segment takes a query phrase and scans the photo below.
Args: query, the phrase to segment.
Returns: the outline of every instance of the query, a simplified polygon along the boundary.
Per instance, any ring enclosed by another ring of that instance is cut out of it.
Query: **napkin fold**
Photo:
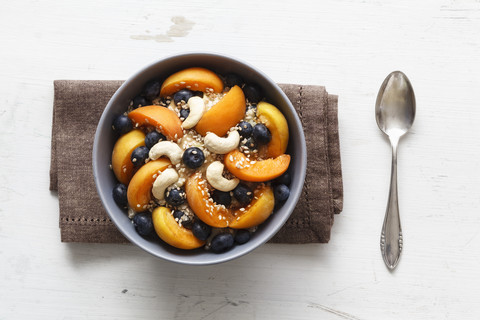
[[[97,194],[92,172],[92,148],[96,127],[105,106],[123,81],[79,80],[55,80],[54,85],[54,100],[52,130],[50,179],[50,190],[58,192],[60,219],[61,242],[119,243],[128,241],[120,233],[105,211]],[[337,114],[338,97],[327,93],[324,87],[311,85],[279,84],[295,108],[301,120],[305,133],[307,148],[307,169],[305,182],[301,197],[293,213],[284,226],[270,241],[274,243],[325,243],[329,241],[335,214],[341,213],[343,203],[343,190]]]

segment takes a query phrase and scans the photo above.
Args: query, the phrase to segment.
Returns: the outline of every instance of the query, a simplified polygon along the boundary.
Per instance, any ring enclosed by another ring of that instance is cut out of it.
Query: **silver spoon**
[[[395,71],[388,75],[384,81],[379,91],[376,102],[375,111],[376,119],[378,127],[388,136],[392,147],[392,157],[391,178],[389,195],[387,207],[382,229],[380,245],[384,262],[390,270],[394,269],[398,263],[402,249],[403,243],[398,204],[397,181],[397,149],[400,138],[409,130],[414,121],[416,108],[414,91],[406,75],[399,71]]]

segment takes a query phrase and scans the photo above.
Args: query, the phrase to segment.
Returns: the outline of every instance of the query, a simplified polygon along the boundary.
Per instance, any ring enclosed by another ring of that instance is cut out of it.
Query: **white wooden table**
[[[281,1],[92,1],[68,1],[2,0],[0,7],[0,282],[0,319],[465,319],[480,319],[480,178],[480,3],[476,1]],[[163,56],[186,51],[216,51],[241,58],[262,69],[277,82],[326,85],[328,92],[339,95],[339,115],[345,199],[343,214],[336,217],[330,244],[290,245],[266,245],[248,255],[228,263],[206,267],[188,267],[159,260],[131,245],[67,244],[59,242],[58,198],[48,190],[53,89],[53,79],[125,79],[142,67]],[[404,232],[404,250],[398,268],[391,274],[384,265],[379,249],[379,234],[386,206],[390,169],[390,147],[375,124],[374,105],[377,92],[386,74],[399,68],[409,76],[417,96],[417,118],[410,134],[403,140],[399,150],[399,190],[401,215]]]

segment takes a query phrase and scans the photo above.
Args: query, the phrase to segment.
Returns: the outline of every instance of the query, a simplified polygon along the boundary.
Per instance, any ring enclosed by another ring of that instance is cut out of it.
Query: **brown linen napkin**
[[[61,242],[86,242],[111,243],[128,242],[117,229],[106,213],[97,194],[93,178],[91,154],[96,126],[106,104],[123,81],[71,80],[55,80],[54,85],[54,98],[50,178],[50,190],[59,192]],[[343,192],[338,129],[337,106],[337,96],[329,95],[324,87],[307,85],[281,84],[279,85],[291,101],[298,113],[303,125],[306,138],[308,155],[307,174],[301,197],[293,213],[284,226],[270,242],[281,243],[325,243],[329,241],[335,213],[341,213],[343,201]]]

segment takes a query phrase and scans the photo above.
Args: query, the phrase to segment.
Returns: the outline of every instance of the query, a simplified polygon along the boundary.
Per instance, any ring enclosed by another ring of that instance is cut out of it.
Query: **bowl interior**
[[[93,173],[99,195],[104,206],[111,219],[126,238],[148,252],[158,257],[175,262],[194,265],[201,265],[218,263],[230,260],[245,254],[269,240],[283,225],[293,210],[300,196],[304,181],[306,168],[306,149],[304,135],[300,121],[289,100],[277,85],[263,73],[245,63],[232,58],[221,55],[206,53],[194,53],[175,56],[163,59],[145,68],[126,81],[111,98],[102,115],[98,125],[95,137],[93,151]],[[285,204],[275,211],[269,219],[261,225],[253,235],[250,241],[243,245],[237,245],[230,251],[220,254],[216,254],[200,249],[190,251],[177,249],[159,241],[147,240],[137,234],[124,209],[119,208],[113,200],[111,193],[117,182],[110,168],[111,154],[116,137],[110,126],[114,118],[125,111],[131,99],[141,92],[144,85],[151,79],[163,80],[171,74],[185,68],[199,66],[207,68],[223,75],[233,71],[243,77],[246,82],[258,84],[262,89],[267,101],[273,104],[282,111],[288,122],[290,134],[289,146],[287,152],[293,157],[289,170],[292,177],[291,190],[291,195]]]

